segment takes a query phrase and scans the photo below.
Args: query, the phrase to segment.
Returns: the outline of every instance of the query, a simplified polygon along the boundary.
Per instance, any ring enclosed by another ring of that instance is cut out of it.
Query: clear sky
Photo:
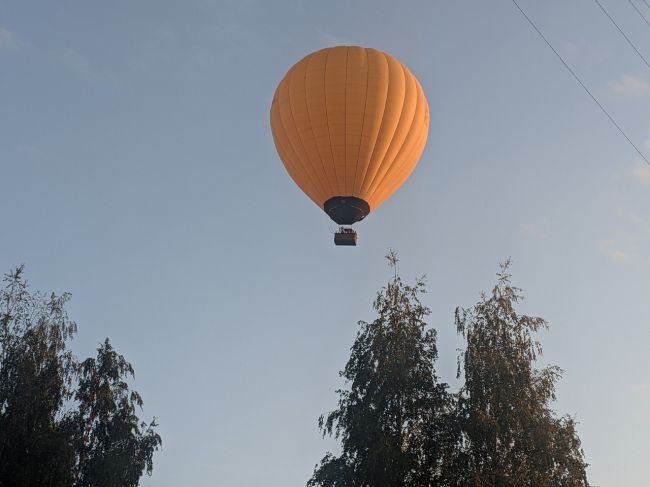
[[[360,319],[372,320],[372,296],[391,276],[383,258],[389,246],[398,250],[404,279],[427,273],[432,324],[439,330],[439,375],[454,386],[457,339],[452,319],[455,306],[471,306],[494,282],[499,260],[512,256],[514,280],[528,296],[520,311],[548,318],[552,329],[540,336],[545,352],[542,363],[555,363],[566,370],[558,389],[557,412],[576,414],[593,485],[646,487],[650,429],[650,171],[526,23],[510,1],[266,1],[57,1],[4,0],[0,1],[0,267],[3,272],[24,261],[33,288],[73,293],[70,311],[80,328],[72,348],[85,358],[107,335],[136,368],[134,386],[145,398],[144,418],[158,417],[164,450],[155,456],[155,473],[143,486],[303,486],[323,454],[337,444],[318,435],[317,417],[336,406],[336,388]],[[275,152],[268,121],[273,90],[288,68],[308,52],[341,43],[374,47],[396,56],[419,78],[429,100],[432,121],[428,145],[413,176],[391,200],[359,225],[360,245],[356,248],[335,248],[328,218],[293,185]],[[519,0],[637,145],[650,152],[650,71],[591,0]],[[601,0],[638,48],[650,58],[650,30],[627,1]]]

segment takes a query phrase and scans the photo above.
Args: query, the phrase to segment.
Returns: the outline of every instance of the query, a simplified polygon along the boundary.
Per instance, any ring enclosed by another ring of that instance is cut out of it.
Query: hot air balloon
[[[270,112],[270,122],[276,149],[290,176],[307,196],[341,226],[335,237],[336,245],[357,245],[357,235],[350,225],[360,221],[377,208],[403,184],[413,171],[426,144],[429,124],[429,109],[422,87],[410,71],[392,56],[374,49],[352,46],[340,46],[323,49],[308,55],[294,65],[283,78],[276,89]]]

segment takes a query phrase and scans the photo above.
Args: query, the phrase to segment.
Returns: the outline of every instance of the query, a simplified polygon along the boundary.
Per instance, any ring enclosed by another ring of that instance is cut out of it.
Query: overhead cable
[[[603,6],[599,0],[593,0],[598,5],[601,10],[607,17],[610,21],[617,29],[625,39],[627,42],[634,50],[646,65],[650,69],[650,64],[648,61],[635,45]],[[629,0],[627,0],[631,3],[633,3]]]
[[[642,12],[632,1],[633,0],[627,0],[647,25],[650,27],[650,21],[645,16]],[[647,6],[649,4],[644,0],[644,1],[645,2]]]
[[[511,0],[531,26],[544,41],[573,77],[606,116],[609,120],[646,163],[650,165],[650,161],[641,151],[637,146],[625,132],[622,128],[599,101],[575,72],[569,65],[562,56],[522,8],[516,0]]]

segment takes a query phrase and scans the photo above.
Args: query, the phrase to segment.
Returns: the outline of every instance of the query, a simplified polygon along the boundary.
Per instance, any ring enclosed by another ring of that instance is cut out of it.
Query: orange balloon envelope
[[[320,50],[305,57],[289,70],[276,89],[270,113],[272,134],[278,153],[291,177],[302,190],[335,221],[342,225],[352,225],[377,208],[403,184],[413,171],[426,144],[429,124],[429,109],[422,87],[407,68],[390,55],[370,48],[340,46]]]

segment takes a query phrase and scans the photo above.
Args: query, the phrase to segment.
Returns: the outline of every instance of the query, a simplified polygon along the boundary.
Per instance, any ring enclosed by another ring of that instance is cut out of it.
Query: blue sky
[[[512,256],[514,280],[528,295],[520,310],[548,318],[551,328],[540,336],[545,352],[541,364],[554,363],[565,369],[555,409],[577,416],[593,485],[646,487],[650,407],[650,304],[650,172],[509,2],[394,1],[316,2],[245,0],[234,2],[141,0],[104,2],[4,0],[0,6],[0,268],[5,271],[24,261],[33,288],[72,292],[70,311],[80,328],[72,347],[79,356],[88,356],[107,335],[136,368],[134,386],[145,397],[144,417],[158,417],[164,450],[156,455],[154,475],[143,486],[304,486],[318,460],[337,444],[318,435],[316,417],[336,406],[336,388],[360,319],[373,319],[371,304],[375,292],[391,275],[382,258],[390,246],[398,250],[403,278],[428,275],[431,321],[439,333],[439,374],[454,386],[457,339],[453,324],[453,308],[472,305],[494,282],[499,260]],[[339,43],[375,47],[396,56],[419,78],[431,105],[431,129],[428,145],[412,178],[392,199],[359,225],[360,247],[334,248],[328,218],[293,185],[275,153],[267,116],[275,87],[288,68],[309,52]],[[650,154],[650,72],[591,0],[519,1],[636,143]],[[602,1],[646,57],[650,57],[650,30],[627,2]]]

